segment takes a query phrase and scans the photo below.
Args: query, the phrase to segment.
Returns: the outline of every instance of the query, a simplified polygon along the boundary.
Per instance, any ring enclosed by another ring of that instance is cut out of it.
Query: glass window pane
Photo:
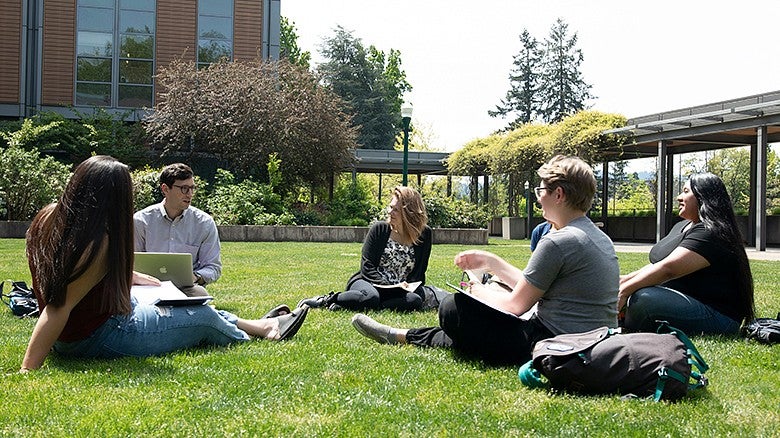
[[[153,59],[154,55],[154,37],[149,36],[127,35],[121,37],[120,56],[124,58],[130,58]]]
[[[198,58],[198,62],[210,63],[215,62],[221,58],[224,57],[231,59],[232,55],[232,44],[227,41],[201,40],[199,41]]]
[[[155,12],[129,11],[124,10],[120,12],[120,32],[131,33],[153,34],[155,29]]]
[[[142,86],[120,85],[118,93],[119,93],[118,106],[121,107],[132,107],[136,108],[145,107],[152,107],[152,99],[153,87],[149,86]]]
[[[91,58],[79,57],[77,60],[77,80],[80,81],[105,82],[111,82],[111,58]]]
[[[110,84],[102,84],[76,83],[76,105],[103,106],[109,106],[111,98]]]
[[[77,56],[106,56],[111,57],[113,52],[112,33],[104,33],[79,31],[77,37]]]
[[[140,61],[120,60],[119,83],[144,84],[152,84],[153,64],[151,61]]]
[[[150,11],[155,11],[155,0],[120,0],[120,8],[123,9],[141,10]]]
[[[205,17],[201,16],[199,19],[199,37],[203,38],[220,39],[232,39],[232,18]]]
[[[80,7],[85,6],[94,6],[112,8],[114,7],[115,1],[113,0],[79,0],[78,3]]]
[[[78,12],[78,30],[90,30],[108,32],[113,32],[114,24],[114,13],[113,9],[103,9],[87,7],[79,7]]]
[[[233,2],[224,0],[198,0],[198,11],[200,15],[233,16]]]

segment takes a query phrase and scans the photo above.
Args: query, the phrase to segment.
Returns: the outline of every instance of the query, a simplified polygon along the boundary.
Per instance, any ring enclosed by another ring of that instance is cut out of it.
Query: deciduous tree
[[[264,173],[269,155],[275,153],[281,161],[281,170],[285,183],[279,186],[289,189],[295,184],[318,185],[327,182],[333,173],[342,171],[353,158],[353,150],[356,146],[354,129],[350,127],[349,117],[343,113],[341,100],[327,88],[320,86],[317,80],[308,70],[285,61],[271,62],[257,60],[253,61],[218,62],[198,71],[192,62],[176,61],[162,70],[158,78],[163,90],[154,114],[145,124],[157,147],[164,153],[174,151],[192,154],[200,152],[212,153],[227,161],[231,168],[248,173]]]

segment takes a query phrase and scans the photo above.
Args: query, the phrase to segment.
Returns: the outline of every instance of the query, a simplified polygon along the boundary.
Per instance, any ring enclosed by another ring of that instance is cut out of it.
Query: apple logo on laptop
[[[161,266],[163,267],[160,267],[159,272],[163,274],[167,274],[167,268],[165,266]]]

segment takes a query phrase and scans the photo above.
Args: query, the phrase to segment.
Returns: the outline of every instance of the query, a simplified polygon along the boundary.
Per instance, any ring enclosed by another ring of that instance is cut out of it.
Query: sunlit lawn
[[[5,376],[0,398],[0,436],[252,436],[368,436],[777,436],[780,429],[780,348],[715,337],[692,338],[710,365],[710,387],[672,405],[641,400],[622,401],[619,396],[587,397],[554,394],[522,387],[513,368],[490,368],[454,357],[450,351],[378,345],[358,335],[349,323],[352,313],[312,310],[303,328],[292,341],[281,343],[258,341],[226,348],[192,350],[155,358],[110,360],[67,360],[51,355],[42,370],[26,375],[16,374],[35,320],[14,319],[7,309],[0,309],[0,368]],[[217,297],[216,305],[248,317],[258,317],[278,303],[296,304],[300,298],[340,289],[359,264],[360,243],[223,243],[224,276],[208,289]],[[780,262],[752,262],[756,284],[759,315],[774,316],[780,309]],[[0,274],[4,279],[29,280],[22,239],[0,239]],[[429,268],[428,283],[440,285],[460,277],[451,259],[463,246],[435,244]],[[492,240],[485,247],[523,266],[529,256],[527,241]],[[373,316],[401,327],[436,324],[436,312],[400,314],[391,312]],[[644,254],[619,254],[622,273],[635,269],[647,261]]]

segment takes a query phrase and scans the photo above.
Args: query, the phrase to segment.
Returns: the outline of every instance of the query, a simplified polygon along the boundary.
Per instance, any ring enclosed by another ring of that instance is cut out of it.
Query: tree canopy
[[[325,84],[345,102],[344,112],[352,116],[352,125],[359,130],[357,142],[364,149],[393,149],[395,136],[400,129],[401,120],[400,111],[404,93],[412,88],[406,80],[406,75],[401,66],[401,56],[399,51],[391,49],[387,55],[373,46],[366,49],[360,39],[341,27],[337,27],[333,36],[324,40],[321,53],[327,60],[318,66],[317,70]]]
[[[287,187],[295,183],[319,184],[328,180],[333,173],[339,172],[352,161],[356,134],[342,108],[342,101],[327,88],[320,86],[317,80],[308,70],[285,61],[219,61],[198,70],[192,62],[174,61],[160,72],[158,79],[163,91],[154,113],[145,125],[156,147],[164,153],[176,151],[191,155],[200,152],[215,154],[235,168],[250,173],[264,172],[270,154],[276,153],[281,162],[281,171]]]
[[[286,59],[292,64],[308,69],[310,69],[311,53],[303,50],[299,47],[297,42],[298,38],[294,22],[289,21],[286,17],[281,17],[280,30],[280,59]]]
[[[580,67],[584,58],[582,52],[577,46],[577,34],[569,35],[567,25],[560,17],[551,28],[549,35],[541,44],[525,28],[520,35],[521,48],[519,53],[513,57],[513,66],[509,74],[510,88],[495,110],[489,110],[488,114],[493,117],[512,117],[506,129],[511,130],[523,124],[535,121],[558,122],[566,117],[586,108],[586,102],[594,97],[590,94],[591,85],[585,83]]]

